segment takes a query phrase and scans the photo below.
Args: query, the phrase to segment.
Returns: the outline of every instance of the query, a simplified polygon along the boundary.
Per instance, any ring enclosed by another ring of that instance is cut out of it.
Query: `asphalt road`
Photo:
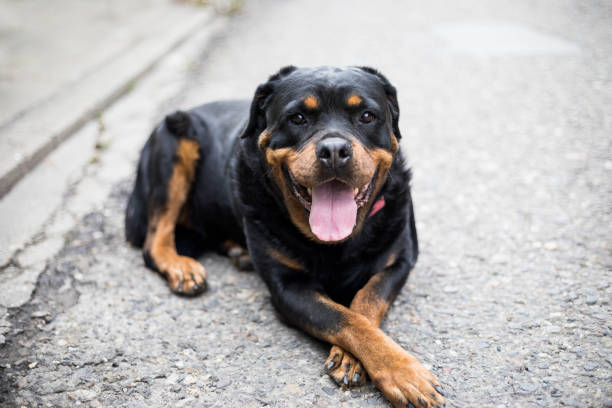
[[[421,249],[420,260],[383,324],[384,330],[434,372],[445,386],[449,407],[526,407],[535,406],[612,407],[612,309],[611,302],[612,146],[612,8],[609,2],[551,1],[430,2],[337,2],[333,1],[250,2],[240,15],[233,18],[226,33],[198,55],[176,82],[157,78],[158,94],[152,84],[135,86],[134,95],[147,95],[128,109],[119,105],[107,121],[112,136],[113,122],[130,121],[150,127],[165,112],[219,98],[250,97],[257,84],[283,65],[370,65],[379,68],[399,88],[402,144],[414,171],[413,191]],[[358,390],[339,390],[322,369],[329,347],[281,324],[272,310],[266,288],[255,273],[238,272],[227,259],[211,253],[203,257],[211,289],[193,300],[172,295],[160,277],[144,268],[139,252],[125,244],[122,231],[123,213],[133,176],[126,169],[121,183],[112,182],[111,195],[95,204],[66,235],[63,250],[47,260],[31,300],[19,308],[0,308],[0,322],[5,340],[0,349],[0,403],[9,406],[195,406],[218,407],[387,406],[384,397],[370,385]],[[87,187],[70,200],[80,200],[97,187],[90,179],[99,164],[91,163],[78,183]],[[26,258],[10,267],[15,274],[28,262]]]

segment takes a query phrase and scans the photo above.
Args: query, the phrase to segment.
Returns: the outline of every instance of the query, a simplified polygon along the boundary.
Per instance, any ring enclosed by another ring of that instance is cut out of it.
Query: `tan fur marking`
[[[354,107],[359,106],[362,102],[363,101],[362,99],[359,95],[355,94],[351,94],[347,100],[347,105],[350,107]]]
[[[367,283],[367,284],[358,291],[352,301],[350,307],[350,309],[366,317],[373,324],[378,327],[390,304],[383,299],[382,300],[375,290],[375,286],[379,284],[381,279],[381,274],[379,273],[373,276]]]
[[[309,95],[305,97],[303,101],[304,105],[307,109],[312,110],[317,109],[319,105],[319,102],[317,98],[311,95]]]
[[[181,283],[185,283],[184,290],[189,292],[196,284],[203,285],[205,277],[204,268],[194,259],[178,255],[175,248],[174,234],[176,225],[194,179],[196,166],[199,155],[198,149],[199,145],[195,140],[181,139],[178,144],[175,154],[176,159],[171,177],[168,185],[166,206],[153,215],[149,223],[145,246],[160,272],[166,274],[170,285],[173,289],[177,289]]]
[[[393,132],[390,133],[391,141],[391,150],[394,154],[395,153],[399,150],[399,144],[397,139]]]
[[[292,221],[304,235],[314,240],[316,238],[310,229],[306,213],[301,203],[295,197],[291,191],[283,172],[282,165],[286,164],[290,167],[290,163],[294,163],[297,159],[298,153],[294,150],[290,148],[269,149],[265,151],[267,163],[269,164],[273,179],[281,191],[289,214]]]
[[[369,176],[365,182],[370,182],[378,168],[378,174],[377,179],[370,196],[370,200],[361,208],[358,214],[358,222],[353,234],[358,233],[363,226],[363,223],[369,213],[374,202],[374,200],[387,178],[389,169],[392,163],[394,157],[392,153],[387,150],[381,148],[377,148],[372,150],[366,150],[361,143],[353,143],[354,162],[357,162],[359,167],[358,173]]]
[[[272,248],[267,248],[266,251],[271,257],[280,263],[292,269],[297,270],[304,270],[304,267],[297,261],[283,254],[277,250]]]
[[[397,252],[396,254],[395,252],[390,254],[387,261],[385,265],[385,268],[387,268],[393,265],[397,260]]]
[[[262,132],[258,138],[258,146],[260,150],[260,151],[264,151],[270,144],[271,132],[267,129]]]

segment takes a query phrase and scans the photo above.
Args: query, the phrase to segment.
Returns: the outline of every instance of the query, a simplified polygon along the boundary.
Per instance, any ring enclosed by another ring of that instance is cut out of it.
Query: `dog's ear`
[[[397,98],[397,92],[395,87],[389,82],[387,78],[375,69],[368,67],[363,66],[358,68],[368,73],[377,77],[381,83],[386,94],[389,108],[391,113],[392,119],[392,126],[395,137],[399,140],[401,136],[399,128],[399,106]]]
[[[288,75],[297,69],[295,66],[286,66],[278,71],[277,73],[269,77],[268,81],[258,86],[255,92],[253,99],[251,103],[249,119],[247,126],[241,136],[243,139],[254,135],[258,135],[267,127],[265,111],[267,104],[274,92],[279,80]]]

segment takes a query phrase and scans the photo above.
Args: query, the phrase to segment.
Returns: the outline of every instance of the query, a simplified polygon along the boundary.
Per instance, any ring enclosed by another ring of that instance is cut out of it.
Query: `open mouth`
[[[323,241],[339,241],[344,239],[352,233],[357,221],[357,212],[369,199],[373,188],[375,176],[367,183],[360,187],[353,187],[337,179],[333,179],[311,188],[302,185],[296,181],[291,172],[287,170],[289,180],[294,194],[300,203],[310,212],[309,219],[311,230],[317,238]]]
[[[293,193],[303,206],[309,211],[311,210],[312,200],[312,188],[307,188],[296,181],[290,171],[287,171],[288,177],[291,183]],[[353,188],[353,196],[358,208],[360,208],[369,200],[375,177],[374,178],[360,188]],[[340,183],[345,184],[338,180],[333,180],[326,182],[328,183],[336,181]]]

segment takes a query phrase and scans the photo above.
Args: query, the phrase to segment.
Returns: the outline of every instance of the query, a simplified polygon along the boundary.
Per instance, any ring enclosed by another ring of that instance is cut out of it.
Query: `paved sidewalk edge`
[[[54,112],[74,109],[74,101],[84,98],[74,97],[72,92],[66,93],[52,103],[30,112],[19,121],[5,130],[7,132],[34,134],[41,132],[48,132],[35,147],[26,153],[17,152],[16,163],[9,164],[10,168],[4,170],[0,177],[0,198],[6,195],[17,182],[36,166],[50,153],[77,131],[85,124],[121,97],[131,90],[135,82],[148,73],[159,61],[185,41],[205,24],[211,24],[217,15],[211,9],[201,13],[195,13],[191,19],[180,25],[174,25],[172,32],[168,32],[160,46],[158,37],[151,38],[138,45],[131,53],[122,56],[115,61],[102,68],[78,84],[73,92],[93,101],[77,107],[75,115],[62,119],[57,117]],[[58,121],[55,126],[47,127],[45,120],[37,121],[38,116],[45,118],[53,118]],[[95,96],[95,90],[83,84],[91,84],[103,89]],[[99,82],[110,81],[109,87],[100,87]],[[33,128],[30,123],[36,123]]]

